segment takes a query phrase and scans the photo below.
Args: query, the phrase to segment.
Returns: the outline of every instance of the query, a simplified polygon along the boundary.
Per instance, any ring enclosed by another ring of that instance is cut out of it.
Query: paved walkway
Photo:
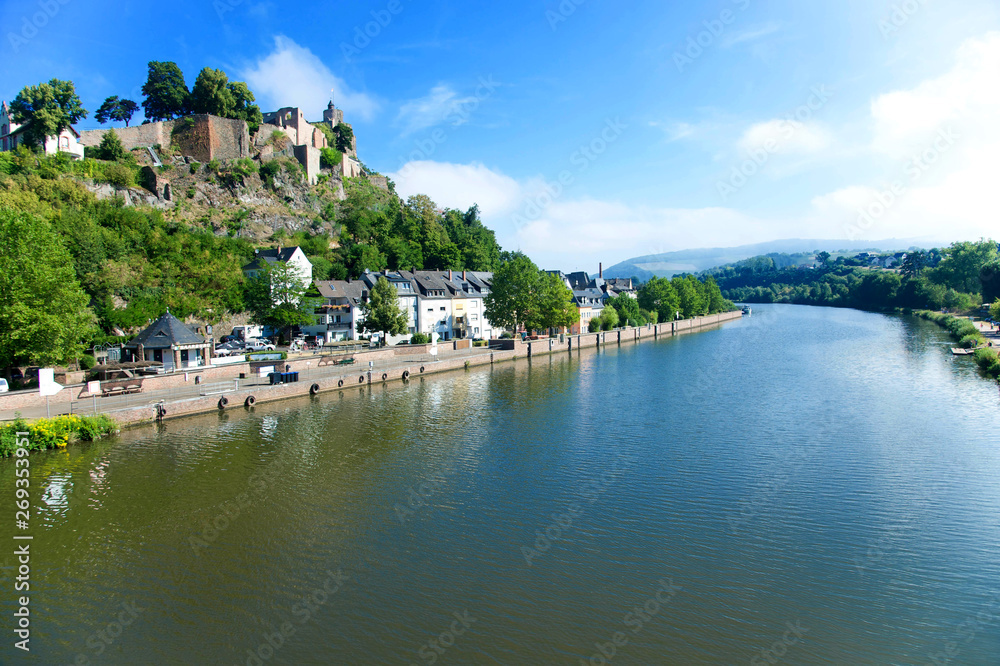
[[[193,383],[180,387],[158,390],[149,390],[134,394],[109,397],[88,397],[68,402],[53,402],[47,410],[45,406],[35,407],[18,410],[23,418],[32,419],[68,413],[83,414],[105,413],[112,415],[115,411],[146,405],[151,407],[157,403],[193,398],[205,395],[221,395],[251,386],[263,386],[271,384],[268,377],[252,377],[245,379],[235,379],[197,385]],[[490,354],[489,348],[473,348],[466,350],[441,350],[437,357],[427,354],[400,356],[388,361],[375,361],[371,369],[374,377],[380,378],[381,374],[416,365],[430,365],[439,359],[444,360]],[[356,383],[358,377],[368,372],[369,368],[366,362],[348,366],[311,367],[299,373],[300,383],[323,378],[344,378]],[[1,411],[0,421],[15,419],[16,415],[14,411]],[[80,392],[79,386],[63,390]],[[309,356],[302,356],[293,360],[300,360]],[[276,367],[282,362],[275,361]]]

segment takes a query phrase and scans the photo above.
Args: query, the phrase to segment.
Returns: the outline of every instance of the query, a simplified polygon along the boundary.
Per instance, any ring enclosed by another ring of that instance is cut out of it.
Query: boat
[[[951,349],[952,354],[958,356],[973,355],[977,351],[973,349],[955,348]]]
[[[752,311],[749,305],[745,305],[742,309],[742,314],[746,316],[751,316],[752,312]]]

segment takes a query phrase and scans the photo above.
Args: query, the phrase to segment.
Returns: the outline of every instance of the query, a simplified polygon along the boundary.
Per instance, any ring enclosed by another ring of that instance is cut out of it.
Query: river
[[[359,388],[124,431],[118,438],[31,456],[31,653],[13,648],[14,548],[5,548],[3,663],[82,664],[1000,664],[1000,397],[995,383],[980,378],[970,359],[952,359],[946,331],[917,319],[846,310],[756,305],[752,317],[700,333],[497,365],[391,385]],[[14,463],[0,460],[0,493],[13,498]],[[12,544],[14,510],[12,498],[0,537]]]

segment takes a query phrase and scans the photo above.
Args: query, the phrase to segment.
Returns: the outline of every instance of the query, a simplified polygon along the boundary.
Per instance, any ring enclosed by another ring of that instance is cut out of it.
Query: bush
[[[90,355],[83,355],[79,360],[79,365],[82,370],[89,370],[93,368],[96,364],[96,360],[94,356]]]
[[[233,174],[244,177],[248,177],[259,170],[258,168],[252,159],[248,158],[240,158],[231,164],[231,170]]]
[[[474,340],[473,343],[473,347],[485,347],[488,345],[488,341],[484,340]]]
[[[200,169],[201,165],[199,162],[192,162],[189,167],[189,171],[191,175],[197,174]]]
[[[275,160],[271,160],[261,164],[259,168],[259,174],[265,185],[273,189],[274,187],[276,175],[281,171],[281,164]]]
[[[343,154],[334,148],[322,148],[320,159],[321,167],[331,169],[341,164],[343,160]]]
[[[133,186],[135,182],[134,172],[128,167],[119,163],[113,163],[105,166],[102,179],[103,181],[120,188],[125,188]]]
[[[974,357],[975,360],[981,369],[989,376],[995,379],[1000,378],[1000,357],[994,349],[990,348],[984,348],[976,351]]]
[[[112,128],[103,134],[103,136],[98,148],[97,153],[98,158],[107,161],[119,161],[125,159],[127,153],[116,133]]]
[[[962,337],[959,343],[959,346],[965,349],[971,349],[979,346],[983,342],[983,338],[978,334],[970,334]]]
[[[117,424],[105,415],[87,416],[65,415],[49,419],[40,419],[31,423],[19,418],[9,425],[0,426],[0,457],[10,457],[17,451],[17,432],[29,432],[27,449],[33,451],[66,447],[73,440],[91,441],[118,432]]]
[[[600,317],[595,317],[590,319],[588,326],[588,332],[595,333],[600,331],[602,327],[602,323]]]
[[[212,158],[206,165],[206,169],[211,172],[217,174],[220,169],[220,165],[218,161]]]
[[[421,333],[415,333],[412,337],[410,342],[414,345],[427,344],[431,342],[429,335]]]
[[[505,339],[503,340],[509,339],[513,339],[513,334],[509,332],[505,332],[501,334],[499,339]]]

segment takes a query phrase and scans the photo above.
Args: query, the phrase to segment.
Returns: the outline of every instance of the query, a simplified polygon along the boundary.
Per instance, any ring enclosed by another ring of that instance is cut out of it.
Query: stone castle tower
[[[344,114],[342,110],[336,108],[332,99],[331,99],[323,115],[324,123],[328,124],[334,129],[338,124],[343,123]],[[348,154],[350,157],[357,158],[357,138],[355,136],[352,142],[352,147]],[[348,123],[347,127],[352,127]]]

